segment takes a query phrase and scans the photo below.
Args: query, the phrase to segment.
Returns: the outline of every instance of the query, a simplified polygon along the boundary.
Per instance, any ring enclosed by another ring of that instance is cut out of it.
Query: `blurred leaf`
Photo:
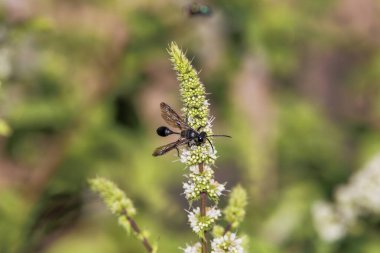
[[[0,135],[7,136],[9,136],[12,132],[11,128],[10,127],[4,120],[0,119]]]
[[[0,199],[1,197],[0,206],[0,252],[17,252],[18,249],[19,251],[20,241],[22,237],[23,230],[23,226],[27,218],[26,213],[28,212],[29,208],[28,204],[25,201],[22,196],[17,193],[13,191],[6,190],[2,190],[0,193]]]
[[[330,184],[341,181],[344,174],[344,162],[343,158],[344,150],[342,135],[336,127],[319,111],[314,108],[309,104],[299,101],[294,97],[289,99],[285,99],[280,107],[280,113],[279,130],[277,151],[278,153],[278,163],[282,172],[282,181],[288,184],[292,180],[318,179]]]

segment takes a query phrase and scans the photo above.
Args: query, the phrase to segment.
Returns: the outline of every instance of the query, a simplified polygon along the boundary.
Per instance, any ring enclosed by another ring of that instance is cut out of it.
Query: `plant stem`
[[[231,230],[232,226],[232,224],[230,223],[228,223],[223,234],[224,235]]]
[[[137,224],[128,214],[126,210],[124,210],[122,214],[126,217],[131,226],[133,230],[137,235],[141,236],[142,240],[142,242],[146,250],[150,253],[154,252],[152,247],[148,241],[146,237],[141,234],[141,231]]]
[[[201,197],[200,210],[201,216],[206,216],[206,212],[207,198],[207,193],[203,192],[201,192]],[[204,231],[204,238],[201,238],[202,249],[202,253],[206,253],[208,252],[207,248],[207,244],[206,231]],[[199,170],[200,174],[203,173],[204,169],[203,163],[200,163],[199,166]]]

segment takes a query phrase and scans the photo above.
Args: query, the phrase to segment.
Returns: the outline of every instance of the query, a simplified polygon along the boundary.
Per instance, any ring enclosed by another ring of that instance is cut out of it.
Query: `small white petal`
[[[186,253],[201,253],[201,245],[199,242],[191,246],[187,245],[185,249],[183,249],[183,252]]]
[[[221,237],[215,238],[211,243],[212,249],[211,253],[243,253],[244,251],[241,245],[242,244],[242,240],[241,239],[237,237],[235,233],[227,233],[227,234]]]

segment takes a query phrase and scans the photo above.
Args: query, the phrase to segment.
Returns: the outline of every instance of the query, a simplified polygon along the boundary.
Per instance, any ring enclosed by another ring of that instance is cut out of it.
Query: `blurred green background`
[[[178,162],[174,152],[159,158],[151,157],[153,149],[168,142],[155,134],[155,128],[163,124],[159,111],[159,104],[162,100],[177,109],[181,107],[175,73],[171,68],[166,48],[174,40],[183,48],[198,70],[209,94],[212,114],[216,116],[213,132],[233,135],[233,140],[218,139],[215,144],[220,156],[217,161],[216,178],[230,188],[240,183],[250,192],[246,219],[239,232],[247,234],[250,240],[249,252],[267,253],[284,252],[346,252],[380,252],[380,217],[365,220],[338,242],[328,243],[319,238],[312,221],[311,206],[318,199],[333,200],[334,191],[380,150],[380,3],[375,0],[302,1],[298,0],[272,1],[265,0],[209,1],[214,14],[208,17],[190,17],[186,10],[191,0],[164,1],[95,0],[1,0],[0,5],[0,116],[12,127],[12,134],[0,140],[0,252],[99,253],[144,252],[142,245],[134,237],[128,237],[97,197],[89,191],[86,180],[97,175],[106,177],[116,182],[134,202],[139,211],[137,223],[151,232],[151,239],[159,242],[159,252],[177,252],[188,243],[197,241],[187,224],[186,212],[187,204],[182,193],[184,166]]]

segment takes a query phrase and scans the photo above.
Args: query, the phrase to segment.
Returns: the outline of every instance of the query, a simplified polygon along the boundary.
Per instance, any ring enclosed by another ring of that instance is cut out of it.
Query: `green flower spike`
[[[107,206],[111,211],[114,214],[118,217],[119,224],[126,229],[128,233],[130,233],[131,227],[128,221],[126,216],[133,217],[136,215],[136,210],[131,200],[126,197],[125,193],[121,190],[112,182],[104,178],[97,177],[99,178],[92,179],[88,180],[93,191],[98,193],[100,195]]]
[[[102,198],[105,203],[112,213],[117,216],[119,224],[125,229],[129,234],[132,229],[137,239],[141,241],[148,252],[155,253],[157,252],[157,244],[151,245],[148,241],[149,232],[140,230],[133,218],[136,214],[136,210],[131,200],[126,196],[124,192],[117,187],[114,183],[106,179],[98,177],[99,178],[90,179],[89,183],[93,191],[99,194]]]
[[[206,98],[206,94],[205,89],[198,76],[198,72],[192,67],[191,62],[187,59],[185,55],[179,48],[176,43],[172,42],[169,47],[168,52],[171,57],[171,61],[176,72],[178,81],[179,81],[181,98],[184,105],[182,111],[186,117],[187,120],[190,127],[196,130],[199,129],[206,132],[208,135],[212,135],[211,124],[211,120],[209,118],[209,104]],[[189,149],[184,151],[181,156],[181,161],[189,166],[193,165],[197,165],[201,163],[208,164],[214,164],[216,151],[213,151],[209,143],[205,143],[204,145],[194,146]]]
[[[245,208],[247,204],[247,194],[245,190],[239,185],[238,185],[231,191],[228,203],[228,205],[223,211],[223,212],[225,216],[225,220],[230,224],[231,228],[237,228],[242,221],[243,221],[245,214]]]
[[[191,202],[200,198],[200,192],[206,192],[209,198],[217,204],[222,193],[225,189],[224,184],[219,183],[213,179],[214,175],[214,171],[208,166],[204,166],[204,172],[200,173],[197,166],[190,166],[190,175],[186,176],[189,180],[187,182],[183,183],[183,187],[185,191],[184,193],[187,199]]]

